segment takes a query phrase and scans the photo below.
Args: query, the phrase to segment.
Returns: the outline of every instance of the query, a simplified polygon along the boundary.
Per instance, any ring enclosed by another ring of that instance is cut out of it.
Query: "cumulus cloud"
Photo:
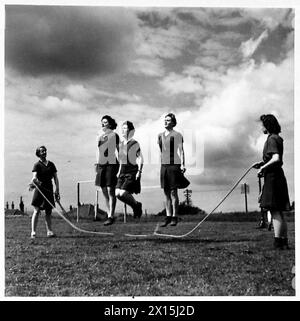
[[[164,69],[163,63],[161,59],[157,58],[151,59],[153,58],[140,58],[133,61],[128,70],[134,74],[141,74],[152,77],[159,77],[163,76],[165,72]]]
[[[294,18],[294,10],[290,8],[249,8],[245,9],[240,9],[241,14],[246,18],[250,18],[260,22],[264,26],[271,30],[275,29],[280,25],[285,26],[283,27],[293,28]]]
[[[88,7],[23,6],[7,5],[6,10],[5,53],[5,65],[13,68],[21,73],[35,75],[62,74],[72,77],[87,77],[110,73],[125,68],[132,54],[131,45],[133,41],[136,24],[135,16],[128,10],[120,8]]]
[[[170,73],[170,74],[160,81],[160,84],[163,88],[167,94],[187,93],[191,93],[193,94],[196,92],[201,93],[199,92],[203,93],[203,87],[200,82],[198,78],[183,75],[179,75],[174,73]]]
[[[191,112],[177,112],[178,128],[183,132],[187,129],[192,129],[204,138],[204,176],[195,177],[195,182],[205,184],[212,178],[211,173],[214,173],[217,184],[228,184],[228,176],[223,170],[227,167],[227,174],[238,169],[244,168],[261,157],[261,142],[266,138],[262,135],[260,125],[258,121],[259,117],[262,113],[273,113],[277,115],[283,127],[288,129],[293,123],[293,60],[291,55],[280,64],[264,63],[256,65],[253,61],[230,69],[223,75],[219,74],[219,81],[214,84],[213,95],[204,99],[198,109]],[[152,122],[151,128],[155,128],[158,133],[162,128],[163,115],[156,121]],[[185,144],[190,153],[187,158],[192,157],[191,141],[185,139]],[[202,69],[197,69],[190,67],[190,74],[201,74]],[[290,142],[292,133],[285,131],[286,139]],[[147,132],[147,124],[138,128],[142,131]],[[205,78],[203,82],[205,87]],[[145,142],[147,138],[145,133]]]
[[[248,57],[252,56],[252,55],[256,50],[262,41],[268,37],[268,33],[266,29],[257,39],[252,39],[252,38],[247,41],[242,43],[240,48],[243,54],[243,56],[247,58]]]

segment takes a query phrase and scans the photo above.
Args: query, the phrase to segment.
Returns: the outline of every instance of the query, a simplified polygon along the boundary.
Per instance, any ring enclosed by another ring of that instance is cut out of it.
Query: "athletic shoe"
[[[283,239],[278,237],[275,237],[274,240],[273,245],[274,249],[279,250],[283,250],[284,248]]]
[[[166,216],[165,219],[164,223],[161,225],[159,226],[164,227],[165,227],[169,224],[171,223],[171,217],[170,216]]]
[[[172,226],[176,226],[178,222],[178,217],[172,217],[171,222],[170,226],[171,225]]]
[[[263,221],[260,221],[259,226],[258,224],[257,229],[263,229],[267,228],[267,224]]]
[[[135,217],[140,218],[142,215],[142,204],[141,202],[137,202],[137,204],[134,209],[133,212],[134,210],[134,218],[137,218]]]
[[[31,232],[31,239],[35,239],[36,237],[36,233],[35,232]]]
[[[290,249],[288,242],[288,238],[282,238],[282,245],[283,249],[288,250]]]
[[[53,238],[57,236],[51,231],[49,231],[48,233],[47,231],[47,237],[49,238]]]
[[[108,226],[113,224],[114,222],[114,218],[112,217],[108,217],[108,218],[104,223],[105,226]]]

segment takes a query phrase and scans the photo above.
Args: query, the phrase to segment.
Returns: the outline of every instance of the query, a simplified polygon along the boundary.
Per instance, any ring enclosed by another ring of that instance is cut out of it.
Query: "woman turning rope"
[[[47,237],[56,237],[52,230],[52,226],[51,217],[52,209],[55,205],[53,193],[52,178],[54,181],[56,186],[55,193],[55,198],[59,201],[59,183],[57,175],[57,170],[53,162],[47,160],[47,150],[45,146],[42,146],[36,149],[36,155],[40,160],[36,163],[35,163],[32,171],[33,175],[30,186],[30,189],[34,189],[33,199],[31,204],[33,205],[34,209],[31,222],[31,238],[36,238],[36,230],[38,221],[38,217],[41,210],[45,210],[45,220],[47,233]],[[45,199],[43,195],[35,188],[35,184],[37,186],[49,201],[49,202]]]
[[[273,223],[275,237],[274,240],[274,247],[277,249],[287,249],[288,247],[287,225],[283,211],[290,210],[290,204],[287,183],[282,167],[283,163],[283,139],[279,134],[281,131],[281,127],[274,115],[269,114],[260,116],[263,133],[268,135],[267,139],[264,145],[263,152],[263,161],[254,164],[253,167],[259,170],[258,175],[264,177],[264,184],[260,198],[260,207],[271,212]]]
[[[106,115],[101,118],[101,124],[103,133],[101,133],[97,140],[98,142],[97,156],[96,173],[95,184],[97,188],[101,188],[105,199],[108,211],[108,215],[107,219],[104,223],[105,227],[114,223],[114,215],[116,203],[115,189],[117,181],[117,175],[119,167],[118,159],[118,155],[119,137],[113,130],[116,129],[117,125],[115,121],[112,117]]]

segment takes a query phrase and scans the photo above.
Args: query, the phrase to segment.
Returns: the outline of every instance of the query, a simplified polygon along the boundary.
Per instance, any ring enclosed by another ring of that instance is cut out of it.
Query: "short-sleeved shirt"
[[[52,179],[54,178],[54,174],[58,171],[57,170],[54,163],[50,161],[48,161],[47,165],[46,165],[40,161],[38,161],[38,162],[34,164],[32,171],[37,173],[37,179],[42,183],[41,186],[47,188],[51,188],[52,186]]]
[[[115,132],[111,132],[107,134],[102,134],[98,139],[98,147],[99,151],[98,158],[98,164],[102,165],[113,164],[118,164],[118,161],[116,155],[116,150],[118,150],[119,142],[119,136]]]
[[[173,130],[167,134],[166,136],[164,132],[159,134],[158,137],[158,142],[161,152],[161,164],[169,165],[180,164],[181,164],[181,160],[179,155],[178,152],[179,146],[183,144],[183,136],[178,132]]]
[[[281,167],[283,164],[283,138],[276,134],[270,134],[267,139],[264,145],[263,152],[263,159],[264,163],[266,163],[272,158],[273,154],[279,154],[279,156],[280,162],[273,164],[272,167]]]
[[[134,139],[130,139],[126,144],[123,140],[120,144],[119,147],[119,161],[121,165],[121,169],[120,174],[127,173],[136,172],[138,167],[137,162],[137,158],[139,157],[140,153],[141,152],[139,143],[135,140]]]

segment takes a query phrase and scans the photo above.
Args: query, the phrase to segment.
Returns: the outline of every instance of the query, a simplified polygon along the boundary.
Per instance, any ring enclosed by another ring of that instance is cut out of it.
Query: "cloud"
[[[230,68],[225,74],[218,74],[219,82],[210,83],[212,95],[206,97],[194,112],[188,111],[176,113],[178,123],[177,128],[183,131],[191,129],[204,139],[204,176],[199,176],[194,183],[208,183],[210,179],[217,184],[228,184],[228,178],[231,174],[248,166],[261,158],[261,141],[266,139],[261,132],[261,128],[258,120],[261,113],[273,113],[277,115],[283,128],[290,128],[293,123],[293,59],[290,54],[281,64],[267,63],[255,64],[254,61]],[[152,121],[151,126],[157,133],[162,130],[163,115],[156,121]],[[191,67],[186,69],[192,76],[201,75],[204,70],[200,68]],[[284,135],[286,142],[291,143],[294,134],[285,130]],[[191,144],[191,140],[185,140],[185,147],[192,152]],[[147,131],[149,124],[140,126],[139,131]],[[203,78],[202,82],[204,87],[208,78]],[[145,140],[153,134],[144,134]],[[186,158],[193,157],[191,152]]]
[[[256,50],[262,41],[268,37],[268,33],[266,29],[257,39],[253,40],[252,38],[247,41],[242,43],[240,49],[242,52],[244,57],[247,58],[253,55],[253,54]]]
[[[157,58],[141,58],[134,60],[129,68],[129,71],[134,74],[141,74],[152,77],[159,77],[163,76],[165,72],[162,60]]]
[[[246,9],[240,9],[241,14],[246,18],[250,18],[260,22],[262,26],[267,27],[268,29],[273,31],[275,29],[280,25],[285,26],[283,27],[293,28],[294,18],[294,10],[287,8],[267,8],[263,9],[259,8],[248,8]]]
[[[181,55],[190,40],[189,38],[185,37],[185,33],[184,30],[180,30],[177,26],[172,26],[166,29],[164,28],[157,29],[159,28],[141,27],[139,35],[136,41],[136,46],[137,44],[136,53],[140,56],[145,56],[165,58],[173,59]]]
[[[71,77],[88,77],[111,73],[120,70],[124,70],[133,53],[131,49],[136,25],[135,15],[131,11],[121,8],[87,7],[23,6],[6,5],[5,61],[6,65],[22,73],[36,76],[52,74],[61,74]]]
[[[185,76],[183,75],[179,75],[174,73],[170,73],[167,77],[160,81],[160,84],[163,88],[167,94],[189,93],[195,94],[193,93],[198,92],[204,93],[203,92],[203,87],[198,79],[194,77]]]

